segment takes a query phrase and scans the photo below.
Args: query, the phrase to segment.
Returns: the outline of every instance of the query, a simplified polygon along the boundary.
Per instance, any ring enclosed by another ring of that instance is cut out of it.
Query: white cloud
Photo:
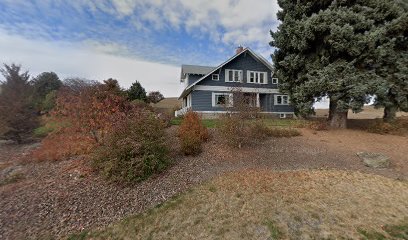
[[[269,38],[269,29],[273,28],[276,23],[276,14],[279,8],[277,1],[263,0],[255,0],[251,1],[247,0],[175,0],[171,1],[155,0],[112,0],[117,12],[121,16],[129,16],[133,14],[142,16],[136,20],[141,21],[146,20],[152,23],[157,28],[161,28],[166,25],[178,28],[183,27],[190,33],[197,31],[209,34],[212,40],[221,41],[226,44],[244,44],[248,45],[255,44],[262,42],[267,45]],[[137,26],[143,25],[139,22],[134,24]]]
[[[64,42],[31,40],[18,36],[8,34],[0,29],[0,63],[19,63],[34,76],[45,71],[55,71],[61,78],[74,77],[82,77],[95,80],[102,80],[110,78],[116,78],[123,87],[128,87],[136,80],[140,81],[147,91],[158,90],[162,92],[166,97],[172,97],[176,96],[180,93],[179,76],[180,68],[175,66],[168,65],[150,62],[112,54],[122,53],[127,49],[116,44],[101,44],[91,41],[75,44]]]

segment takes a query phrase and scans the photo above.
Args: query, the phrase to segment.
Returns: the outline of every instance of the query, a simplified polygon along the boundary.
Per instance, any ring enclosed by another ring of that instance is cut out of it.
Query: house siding
[[[219,107],[212,107],[212,92],[210,91],[194,91],[190,94],[192,94],[192,110],[195,111],[223,111],[226,109]]]
[[[212,107],[212,91],[203,91],[197,90],[192,92],[192,111],[225,111],[228,110],[224,107]],[[261,112],[293,112],[293,107],[289,105],[274,105],[274,94],[260,94],[260,102],[262,107]],[[216,92],[219,93],[224,93],[222,92]],[[227,93],[229,92],[224,92]]]
[[[197,82],[203,75],[189,75],[189,85],[196,83],[196,86],[202,86],[225,87],[235,87],[249,88],[262,89],[278,89],[278,84],[272,84],[272,72],[270,68],[258,60],[248,51],[243,53],[230,62],[226,64],[221,68],[215,71],[214,74],[219,74],[219,81],[212,80],[212,74],[211,74],[199,82]],[[205,90],[202,87],[200,91],[194,87],[192,88],[191,97],[192,100],[191,105],[193,111],[202,112],[220,112],[228,110],[226,107],[212,107],[213,98],[212,100],[214,90],[219,93],[229,93],[223,91],[216,91],[217,89]],[[280,112],[285,113],[294,112],[293,106],[289,105],[274,105],[275,93],[260,93],[259,97],[262,112],[273,112],[278,113]],[[248,71],[267,72],[267,84],[248,83],[247,74]],[[225,70],[228,69],[243,70],[243,78],[241,83],[231,82],[225,82]]]
[[[265,88],[272,89],[278,89],[278,84],[272,84],[272,77],[271,75],[272,71],[264,64],[258,61],[248,52],[246,52],[239,56],[235,59],[227,64],[223,67],[215,72],[215,74],[220,74],[220,79],[217,81],[212,80],[211,74],[197,84],[198,85],[216,86],[237,87]],[[248,83],[247,74],[247,70],[252,71],[267,72],[267,76],[268,84],[264,84]],[[225,82],[225,69],[230,69],[243,70],[243,82],[239,83]]]
[[[190,74],[189,73],[188,82],[189,80],[188,85],[191,85],[198,81],[198,80],[204,76],[205,75]]]

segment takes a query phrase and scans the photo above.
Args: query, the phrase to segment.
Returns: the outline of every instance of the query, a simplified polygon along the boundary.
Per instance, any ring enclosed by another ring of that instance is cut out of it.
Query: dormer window
[[[219,74],[212,74],[212,80],[215,81],[219,81]]]
[[[238,70],[226,69],[225,72],[225,82],[242,82],[243,78],[243,72],[242,70]]]
[[[267,73],[265,72],[247,71],[247,82],[249,83],[266,84],[268,83],[267,78]]]

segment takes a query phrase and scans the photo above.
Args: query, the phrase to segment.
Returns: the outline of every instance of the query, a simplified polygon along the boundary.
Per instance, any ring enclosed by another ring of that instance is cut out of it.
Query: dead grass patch
[[[404,135],[408,134],[408,117],[400,117],[402,118],[398,118],[394,121],[390,122],[385,122],[381,119],[377,119],[370,123],[367,129],[370,132],[380,134]]]
[[[260,171],[241,171],[222,176],[143,214],[129,218],[107,228],[89,233],[87,237],[91,239],[232,239],[266,239],[270,238],[313,239],[328,239],[345,238],[358,239],[363,237],[362,232],[376,232],[387,237],[394,237],[406,230],[405,225],[400,225],[408,215],[408,183],[394,180],[383,177],[356,172],[336,171],[302,171],[282,172]],[[391,226],[389,230],[381,226]]]
[[[271,137],[290,137],[301,136],[301,132],[299,130],[291,128],[270,128],[267,133],[268,136]]]

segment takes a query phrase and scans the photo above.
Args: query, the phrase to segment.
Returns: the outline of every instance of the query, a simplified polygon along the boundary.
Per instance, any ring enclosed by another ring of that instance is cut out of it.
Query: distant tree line
[[[348,109],[358,112],[362,111],[364,104],[369,103],[373,95],[375,107],[384,107],[384,121],[391,121],[396,118],[396,111],[408,111],[408,5],[406,1],[384,0],[358,0],[354,1],[336,0],[320,0],[302,1],[278,0],[280,10],[277,15],[281,23],[276,32],[271,32],[272,38],[270,45],[277,48],[272,56],[276,70],[275,74],[279,77],[281,91],[289,94],[292,102],[295,106],[297,115],[306,117],[314,112],[313,104],[324,97],[329,97],[330,101],[329,120],[331,127],[338,128],[346,127]]]
[[[119,84],[117,80],[111,78],[103,81],[103,83],[79,78],[70,78],[62,81],[55,72],[44,72],[35,77],[31,78],[29,71],[23,71],[21,65],[12,64],[10,65],[4,64],[0,71],[5,80],[0,80],[0,139],[11,140],[21,143],[26,138],[30,136],[34,129],[40,125],[40,117],[54,110],[59,96],[69,93],[78,96],[82,94],[90,86],[97,86],[97,88],[115,95],[120,96],[130,102],[135,101],[139,101],[145,103],[157,103],[165,98],[159,91],[153,91],[146,94],[146,91],[137,80],[129,89],[123,89]]]

